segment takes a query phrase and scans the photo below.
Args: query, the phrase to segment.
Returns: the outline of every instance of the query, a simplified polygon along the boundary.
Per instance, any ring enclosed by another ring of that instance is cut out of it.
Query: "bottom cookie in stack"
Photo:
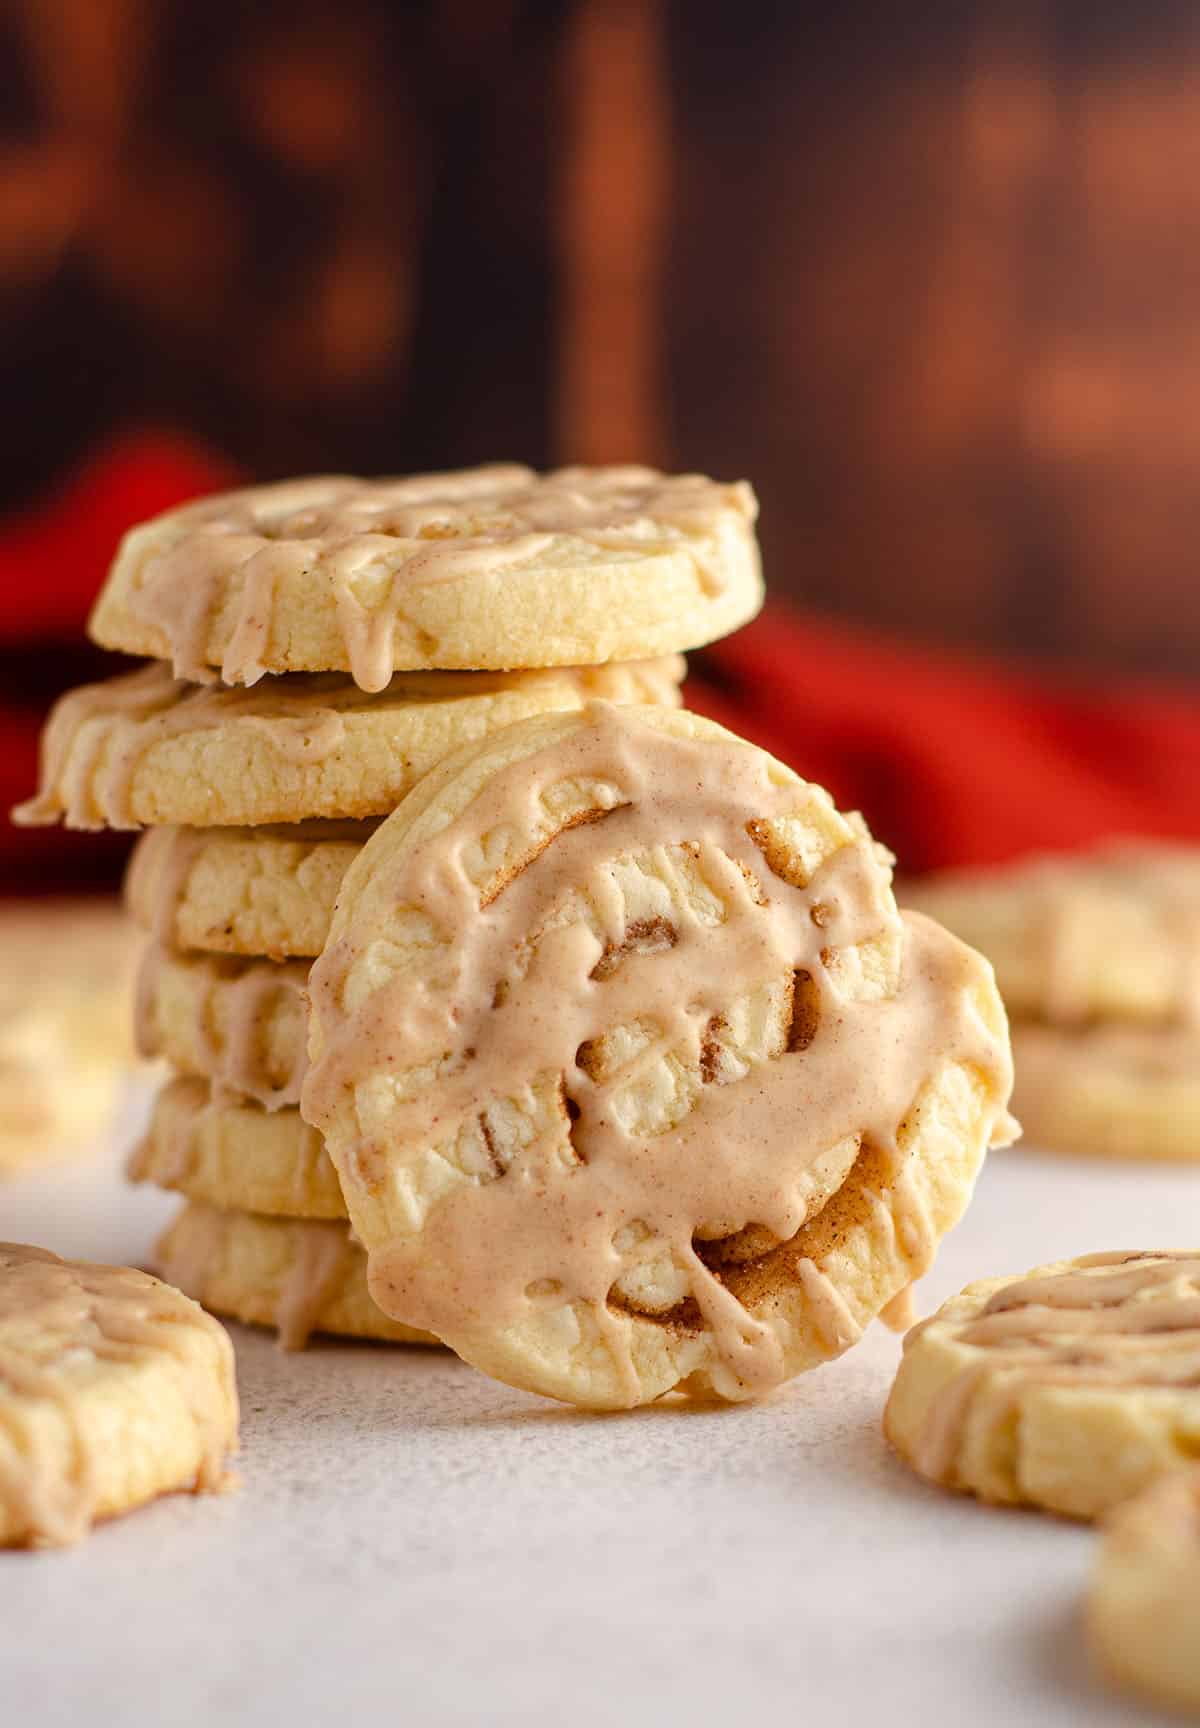
[[[139,1043],[145,1052],[166,1057],[179,1072],[161,1089],[147,1132],[130,1161],[131,1178],[184,1194],[188,1202],[156,1247],[155,1264],[163,1275],[216,1313],[277,1329],[285,1348],[303,1348],[313,1332],[398,1342],[436,1343],[433,1338],[387,1318],[367,1294],[365,1256],[352,1238],[339,1185],[320,1136],[304,1123],[295,1104],[305,1064],[305,962],[181,952],[152,941],[145,952],[139,988]]]
[[[346,1222],[283,1218],[217,1208],[203,1202],[189,1201],[155,1246],[155,1262],[162,1275],[212,1312],[248,1323],[277,1328],[284,1349],[304,1349],[313,1333],[400,1343],[437,1345],[438,1339],[387,1318],[367,1292],[365,1252],[356,1243]]]

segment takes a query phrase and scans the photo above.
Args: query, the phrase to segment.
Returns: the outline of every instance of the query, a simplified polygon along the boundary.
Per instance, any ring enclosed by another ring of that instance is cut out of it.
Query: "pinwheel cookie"
[[[1103,1671],[1118,1684],[1176,1709],[1200,1711],[1200,1465],[1173,1472],[1119,1508],[1108,1518],[1088,1600],[1088,1622],[1092,1646]]]
[[[143,956],[137,990],[137,1037],[142,1055],[166,1057],[180,1073],[205,1077],[220,1094],[234,1094],[273,1111],[297,1105],[306,1059],[308,965],[299,961],[282,962],[211,954],[178,952],[151,940]]]
[[[104,646],[172,661],[177,675],[203,682],[218,671],[225,684],[252,684],[265,673],[346,670],[365,691],[381,692],[397,670],[529,668],[637,659],[699,647],[749,620],[762,602],[753,492],[746,484],[723,485],[696,475],[669,477],[641,467],[571,468],[544,475],[511,465],[390,480],[319,477],[254,488],[190,504],[146,523],[127,535],[92,615],[90,633]]]
[[[346,1219],[346,1210],[338,1182],[319,1134],[304,1122],[296,1108],[268,1112],[252,1102],[214,1097],[206,1081],[181,1077],[169,1083],[157,1097],[147,1132],[129,1161],[129,1176],[225,1209],[304,1219]]]
[[[1151,1161],[1200,1162],[1200,1024],[1150,1028],[1134,1025],[1102,1024],[1072,1029],[1017,1023],[1012,1030],[1016,1078],[1013,1105],[1031,1142],[1066,1152]]]
[[[320,953],[328,934],[334,901],[348,867],[378,824],[371,822],[313,822],[257,828],[154,828],[142,836],[134,849],[125,883],[126,902],[137,923],[177,948],[281,959],[294,956],[311,958]]]
[[[136,931],[114,903],[46,900],[7,904],[0,915],[0,1175],[73,1152],[96,1139],[114,1113],[124,1081],[136,1064],[129,1021],[134,992]]]
[[[367,1292],[365,1255],[352,1239],[346,1224],[254,1216],[189,1202],[157,1244],[155,1252],[158,1268],[212,1310],[249,1323],[277,1328],[284,1348],[303,1349],[314,1332],[387,1342],[435,1345],[438,1340],[388,1318],[374,1303]]]
[[[19,824],[52,823],[62,818],[70,827],[130,829],[146,825],[234,826],[367,817],[389,813],[421,776],[456,747],[532,714],[579,707],[592,698],[677,704],[684,665],[680,656],[613,667],[574,667],[511,673],[410,674],[396,677],[372,695],[337,673],[272,678],[247,691],[182,683],[159,664],[69,692],[55,706],[44,731],[39,793],[12,813]]]
[[[1028,1503],[1078,1518],[1095,1518],[1200,1450],[1200,1253],[1100,1253],[1038,1269],[1024,1278],[990,1280],[972,1285],[907,1334],[903,1359],[887,1407],[884,1426],[891,1443],[919,1473],[940,1484],[993,1502]]]
[[[236,1449],[238,1414],[232,1350],[222,1327],[178,1291],[139,1271],[63,1261],[37,1248],[0,1244],[0,1545],[63,1544],[80,1538],[93,1521],[137,1506],[165,1492],[219,1488],[226,1459]]]
[[[992,960],[1001,992],[1011,1014],[1063,1026],[1104,1020],[1155,1025],[1192,1019],[1200,1025],[1200,849],[1126,840],[1085,854],[1037,857],[1003,869],[949,873],[904,885],[904,901],[940,920]]]
[[[311,975],[310,1065],[301,1108],[327,1138],[357,1234],[369,1252],[371,1295],[391,1315],[432,1332],[496,1377],[585,1406],[629,1407],[678,1388],[741,1400],[840,1353],[930,1262],[938,1239],[961,1215],[987,1145],[1008,1131],[1009,1052],[1003,1012],[987,964],[929,921],[896,913],[888,864],[860,822],[762,752],[689,713],[603,705],[520,724],[435,769],[367,844],[344,880],[327,946]]]

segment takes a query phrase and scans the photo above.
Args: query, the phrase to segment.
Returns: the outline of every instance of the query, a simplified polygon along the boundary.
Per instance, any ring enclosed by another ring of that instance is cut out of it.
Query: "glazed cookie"
[[[143,1056],[163,1056],[181,1072],[210,1080],[218,1093],[233,1094],[271,1110],[297,1105],[306,1060],[308,966],[304,961],[277,962],[211,954],[178,952],[152,940],[145,949],[137,991],[137,1039]]]
[[[437,1339],[391,1320],[375,1306],[367,1290],[365,1256],[353,1241],[346,1224],[288,1220],[220,1210],[193,1201],[182,1210],[155,1247],[159,1268],[215,1311],[247,1323],[277,1328],[283,1348],[303,1349],[314,1332],[390,1342],[436,1345]]]
[[[157,1097],[148,1130],[128,1162],[131,1180],[149,1182],[225,1209],[296,1218],[345,1219],[347,1209],[320,1135],[305,1123],[296,1109],[265,1110],[255,1104],[214,1098],[206,1081],[183,1077],[168,1084]]]
[[[237,1448],[238,1411],[232,1348],[223,1328],[176,1290],[136,1270],[63,1261],[39,1248],[0,1244],[0,1545],[63,1544],[78,1540],[95,1520],[131,1509],[167,1492],[211,1490],[223,1485],[225,1459]]]
[[[1029,1503],[1076,1518],[1094,1518],[1194,1455],[1200,1445],[1200,1253],[1108,1253],[1047,1266],[1021,1278],[975,1283],[910,1332],[885,1415],[885,1431],[894,1448],[921,1474],[940,1485],[994,1502]]]
[[[1200,1026],[1149,1027],[1124,1024],[1065,1029],[1035,1024],[1018,1024],[1012,1029],[1016,1073],[1015,1106],[1030,1144],[1086,1155],[1161,1161],[1200,1162]]]
[[[136,929],[114,903],[46,900],[7,904],[0,913],[0,1175],[69,1153],[96,1139],[115,1110],[122,1085],[136,1064],[129,1028],[137,947]]]
[[[126,903],[138,924],[177,948],[272,958],[315,957],[325,944],[336,896],[348,867],[378,824],[330,821],[247,829],[154,828],[144,833],[136,844],[125,880]]]
[[[43,734],[39,793],[12,813],[19,825],[65,822],[68,827],[131,829],[144,825],[239,826],[329,818],[359,818],[389,813],[420,777],[454,748],[532,714],[579,707],[592,698],[678,705],[684,662],[677,656],[616,667],[568,667],[541,672],[407,674],[370,696],[343,675],[299,675],[268,679],[249,691],[182,683],[159,664],[69,692],[56,704]]]
[[[382,691],[396,670],[541,667],[636,659],[699,647],[747,622],[762,604],[754,495],[746,483],[720,484],[696,475],[670,477],[640,467],[570,468],[541,476],[516,465],[390,480],[315,477],[204,499],[139,526],[126,537],[90,620],[90,634],[103,646],[172,661],[178,676],[204,680],[218,671],[225,684],[252,684],[266,672],[349,671],[364,691]]]
[[[311,974],[310,1064],[301,1109],[325,1133],[381,1307],[436,1334],[496,1377],[585,1406],[626,1408],[681,1386],[735,1399],[758,1395],[850,1346],[873,1317],[929,1265],[939,1236],[960,1216],[988,1142],[1006,1129],[1010,1066],[1003,1013],[987,964],[924,918],[903,922],[891,897],[889,864],[861,825],[763,752],[689,713],[598,704],[582,714],[542,717],[459,754],[432,773],[370,841],[346,875],[326,950]]]
[[[1169,1707],[1200,1712],[1200,1466],[1175,1471],[1117,1509],[1107,1521],[1087,1603],[1090,1641],[1100,1667],[1117,1684]]]
[[[949,874],[903,885],[904,902],[930,914],[989,957],[1009,1012],[1064,1025],[1103,1019],[1148,1022],[1190,1019],[1200,1024],[1200,849],[1123,841],[1086,854],[1035,858],[1004,869]]]

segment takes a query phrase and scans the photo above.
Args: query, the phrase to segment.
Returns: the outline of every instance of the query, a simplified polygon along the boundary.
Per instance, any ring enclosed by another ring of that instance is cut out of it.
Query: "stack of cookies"
[[[683,653],[734,629],[757,611],[762,591],[750,488],[631,467],[536,474],[519,466],[388,481],[324,478],[251,489],[177,509],[133,531],[123,543],[89,625],[94,640],[152,663],[64,697],[45,729],[40,791],[15,817],[82,828],[146,829],[131,862],[126,897],[147,938],[135,1010],[140,1049],[172,1065],[132,1173],[187,1197],[158,1251],[165,1274],[219,1312],[277,1327],[286,1345],[301,1346],[313,1330],[396,1340],[422,1336],[375,1306],[325,1143],[298,1111],[306,1064],[308,969],[325,944],[340,883],[374,828],[442,758],[526,718],[596,703],[678,706]]]
[[[1200,850],[1180,846],[1122,840],[1076,855],[1035,857],[1004,869],[950,873],[908,886],[906,901],[939,919],[990,958],[1011,1017],[1017,1082],[1013,1103],[1031,1144],[1088,1155],[1200,1162]]]

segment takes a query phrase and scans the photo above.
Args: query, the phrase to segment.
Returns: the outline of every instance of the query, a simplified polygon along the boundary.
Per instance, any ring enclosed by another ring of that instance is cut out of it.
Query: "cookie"
[[[139,1052],[148,1057],[164,1056],[178,1071],[210,1080],[218,1093],[235,1095],[271,1110],[297,1105],[306,1059],[308,965],[304,961],[274,962],[270,960],[176,951],[154,940],[146,945],[138,982],[136,1023]]]
[[[637,659],[699,647],[747,622],[761,606],[762,584],[754,524],[758,507],[748,484],[719,484],[698,475],[666,476],[641,467],[570,468],[543,475],[513,464],[385,481],[316,476],[200,500],[160,516],[127,534],[90,620],[90,634],[102,646],[171,661],[178,676],[204,681],[218,671],[225,684],[252,684],[265,673],[348,671],[364,690],[380,692],[396,670],[530,668]]]
[[[1197,1453],[1200,1442],[1200,1253],[1104,1253],[1040,1268],[1026,1276],[973,1284],[910,1332],[884,1417],[890,1444],[924,1477],[948,1488],[999,1503],[1027,1503],[1080,1519],[1095,1518]]]
[[[378,823],[330,821],[247,829],[154,828],[146,832],[136,843],[125,881],[126,903],[139,924],[176,948],[273,958],[315,957],[323,948],[341,878]]]
[[[891,894],[889,865],[860,822],[761,751],[691,714],[598,704],[581,714],[540,717],[457,755],[432,773],[366,845],[344,879],[327,947],[311,973],[310,1064],[301,1109],[325,1133],[357,1234],[369,1251],[371,1293],[388,1312],[431,1331],[497,1378],[585,1406],[628,1407],[679,1387],[745,1399],[837,1354],[930,1263],[937,1240],[962,1212],[988,1142],[1005,1132],[1010,1068],[1004,1015],[986,963],[925,919],[901,920]]]
[[[178,1291],[137,1270],[63,1261],[39,1248],[0,1244],[0,1546],[72,1543],[97,1519],[123,1512],[170,1491],[220,1488],[227,1456],[237,1449],[238,1410],[232,1347],[222,1327]]]
[[[1089,1592],[1087,1615],[1090,1641],[1099,1666],[1115,1684],[1169,1707],[1200,1713],[1200,1466],[1175,1471],[1117,1509],[1107,1521]]]
[[[1083,1155],[1155,1161],[1200,1162],[1200,1026],[1155,1027],[1109,1024],[1069,1029],[1020,1022],[1012,1028],[1016,1078],[1014,1105],[1030,1144]]]
[[[437,1339],[391,1320],[375,1306],[367,1291],[365,1257],[344,1223],[287,1220],[226,1211],[192,1201],[181,1211],[155,1247],[159,1269],[215,1311],[247,1323],[277,1328],[283,1348],[303,1349],[314,1332],[381,1341],[435,1345]]]
[[[1128,841],[1108,845],[1088,854],[1033,858],[1000,870],[952,873],[904,885],[902,900],[936,918],[991,959],[1009,1013],[1068,1025],[1103,1019],[1144,1023],[1190,1019],[1200,1025],[1200,849]]]
[[[124,1081],[136,1064],[129,1026],[137,948],[136,929],[113,902],[49,900],[7,904],[0,912],[0,1175],[74,1152],[97,1139],[114,1113]]]
[[[128,1172],[132,1180],[154,1184],[231,1211],[248,1211],[273,1216],[345,1220],[346,1210],[338,1182],[319,1133],[305,1123],[295,1108],[269,1112],[251,1102],[214,1098],[206,1081],[183,1077],[166,1085],[157,1097],[146,1134],[129,1159]]]
[[[57,702],[43,733],[39,792],[12,812],[17,824],[34,825],[59,821],[77,829],[135,829],[144,825],[239,826],[329,818],[359,818],[389,813],[417,780],[451,750],[530,714],[579,707],[593,696],[676,705],[685,663],[676,657],[615,667],[572,667],[536,672],[407,674],[370,696],[344,676],[298,674],[239,690],[179,682],[158,664],[71,691]]]

